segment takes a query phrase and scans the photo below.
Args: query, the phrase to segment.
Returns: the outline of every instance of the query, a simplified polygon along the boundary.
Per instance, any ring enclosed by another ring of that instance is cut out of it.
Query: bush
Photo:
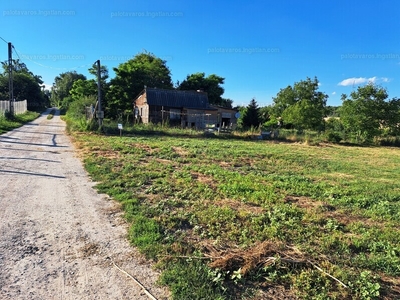
[[[387,136],[389,137],[385,137],[381,138],[377,137],[374,139],[374,144],[382,146],[387,146],[400,147],[400,137],[393,137]]]
[[[93,96],[85,96],[71,103],[66,113],[67,130],[93,131],[99,130],[99,126],[95,119],[90,119],[92,120],[87,119],[86,114],[86,108],[96,103],[96,98]]]
[[[73,102],[69,105],[67,112],[67,117],[70,118],[78,120],[84,118],[86,119],[86,107],[93,105],[96,103],[96,98],[93,96],[87,96],[80,98],[80,99]]]
[[[330,130],[326,132],[325,135],[327,141],[335,143],[339,143],[342,139],[342,137],[338,132],[330,131]]]

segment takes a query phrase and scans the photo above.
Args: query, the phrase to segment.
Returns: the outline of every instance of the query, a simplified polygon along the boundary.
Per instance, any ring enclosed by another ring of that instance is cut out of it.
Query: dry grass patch
[[[172,147],[173,150],[182,157],[188,156],[189,152],[185,149],[181,147]]]
[[[239,201],[225,198],[227,199],[222,199],[215,202],[216,205],[223,207],[228,207],[236,211],[242,211],[254,214],[260,214],[264,213],[265,210],[261,207],[260,206],[252,205]]]
[[[217,268],[224,271],[231,271],[229,272],[239,271],[243,276],[254,270],[263,267],[274,264],[278,261],[299,266],[308,264],[304,254],[294,247],[289,247],[278,241],[265,241],[254,244],[252,247],[245,249],[216,249],[212,244],[204,245],[204,255],[212,260],[208,265],[212,268]]]

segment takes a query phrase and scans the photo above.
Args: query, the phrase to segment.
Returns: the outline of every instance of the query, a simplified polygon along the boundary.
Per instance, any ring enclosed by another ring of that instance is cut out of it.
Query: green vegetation
[[[319,91],[319,82],[317,78],[312,79],[308,78],[296,83],[292,86],[289,86],[279,91],[276,97],[272,98],[274,103],[271,109],[271,114],[277,118],[282,118],[284,124],[290,124],[298,129],[305,129],[322,130],[324,123],[324,118],[326,110],[326,104],[328,97],[327,95]]]
[[[225,78],[219,76],[214,74],[205,77],[205,73],[198,72],[190,75],[187,75],[186,79],[181,82],[177,87],[178,90],[190,90],[195,91],[200,90],[207,93],[210,104],[222,106],[227,107],[232,107],[233,101],[229,99],[224,99],[222,96],[224,92],[224,88],[222,86],[224,83]]]
[[[41,111],[50,104],[49,93],[42,91],[42,86],[43,82],[41,76],[33,74],[27,67],[26,64],[17,59],[12,61],[13,85],[13,96],[16,101],[27,100],[27,107],[29,111]],[[8,61],[1,62],[4,71],[0,74],[0,100],[9,99],[9,68]]]
[[[0,134],[4,133],[21,126],[28,122],[32,121],[38,117],[40,113],[34,112],[28,112],[30,111],[26,112],[26,113],[14,116],[12,119],[4,117],[5,116],[0,116]]]
[[[240,299],[263,298],[263,293],[272,293],[283,298],[291,295],[304,299],[377,299],[381,297],[392,299],[400,297],[395,287],[400,285],[400,168],[400,155],[397,149],[335,145],[311,146],[307,144],[246,140],[242,138],[230,139],[219,136],[206,138],[199,132],[136,126],[134,131],[124,130],[129,137],[103,136],[92,134],[74,134],[75,143],[83,150],[85,166],[95,181],[100,192],[106,193],[122,203],[126,218],[130,225],[129,240],[162,270],[161,283],[169,286],[175,299]]]

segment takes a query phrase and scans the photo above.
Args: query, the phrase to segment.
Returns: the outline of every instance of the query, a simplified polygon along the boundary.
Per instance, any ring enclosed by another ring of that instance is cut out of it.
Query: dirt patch
[[[248,204],[241,201],[225,198],[227,199],[222,199],[216,202],[215,204],[219,206],[225,206],[237,211],[242,211],[249,212],[255,214],[261,214],[265,212],[265,210],[260,206]]]
[[[185,149],[181,147],[172,147],[173,150],[178,154],[183,157],[184,157],[189,155],[189,152]]]
[[[306,197],[300,197],[290,196],[286,196],[284,200],[287,203],[289,203],[297,206],[304,209],[310,209],[310,208],[314,209],[319,207],[323,207],[325,205],[323,202],[314,200],[310,198]]]
[[[369,226],[373,226],[380,227],[385,226],[381,224],[381,223],[362,216],[353,214],[348,211],[337,210],[334,206],[329,204],[325,202],[314,200],[310,198],[306,197],[301,197],[287,196],[284,201],[291,204],[306,210],[312,210],[318,215],[322,215],[326,219],[334,219],[343,225],[348,225],[352,223],[362,223]]]
[[[389,277],[384,274],[380,274],[381,281],[384,285],[385,286],[390,288],[391,289],[385,290],[381,293],[382,299],[388,300],[395,299],[400,299],[400,279],[398,276],[397,278]]]
[[[141,144],[137,143],[135,144],[131,144],[131,146],[139,149],[143,150],[148,153],[151,154],[155,152],[155,149],[154,149],[149,146],[145,144]]]
[[[169,164],[174,163],[173,161],[166,159],[156,158],[155,160],[160,163],[163,164]]]
[[[216,187],[216,185],[213,178],[203,174],[196,172],[192,172],[191,174],[193,179],[194,179],[204,184],[208,185],[212,187]]]

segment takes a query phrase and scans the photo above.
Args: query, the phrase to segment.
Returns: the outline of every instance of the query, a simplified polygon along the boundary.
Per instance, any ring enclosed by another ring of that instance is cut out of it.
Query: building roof
[[[209,105],[207,93],[203,92],[192,91],[172,90],[161,89],[151,88],[145,88],[139,95],[139,96],[135,98],[134,103],[142,94],[146,93],[147,97],[147,101],[148,105],[173,107],[178,108],[199,109],[216,110]]]

